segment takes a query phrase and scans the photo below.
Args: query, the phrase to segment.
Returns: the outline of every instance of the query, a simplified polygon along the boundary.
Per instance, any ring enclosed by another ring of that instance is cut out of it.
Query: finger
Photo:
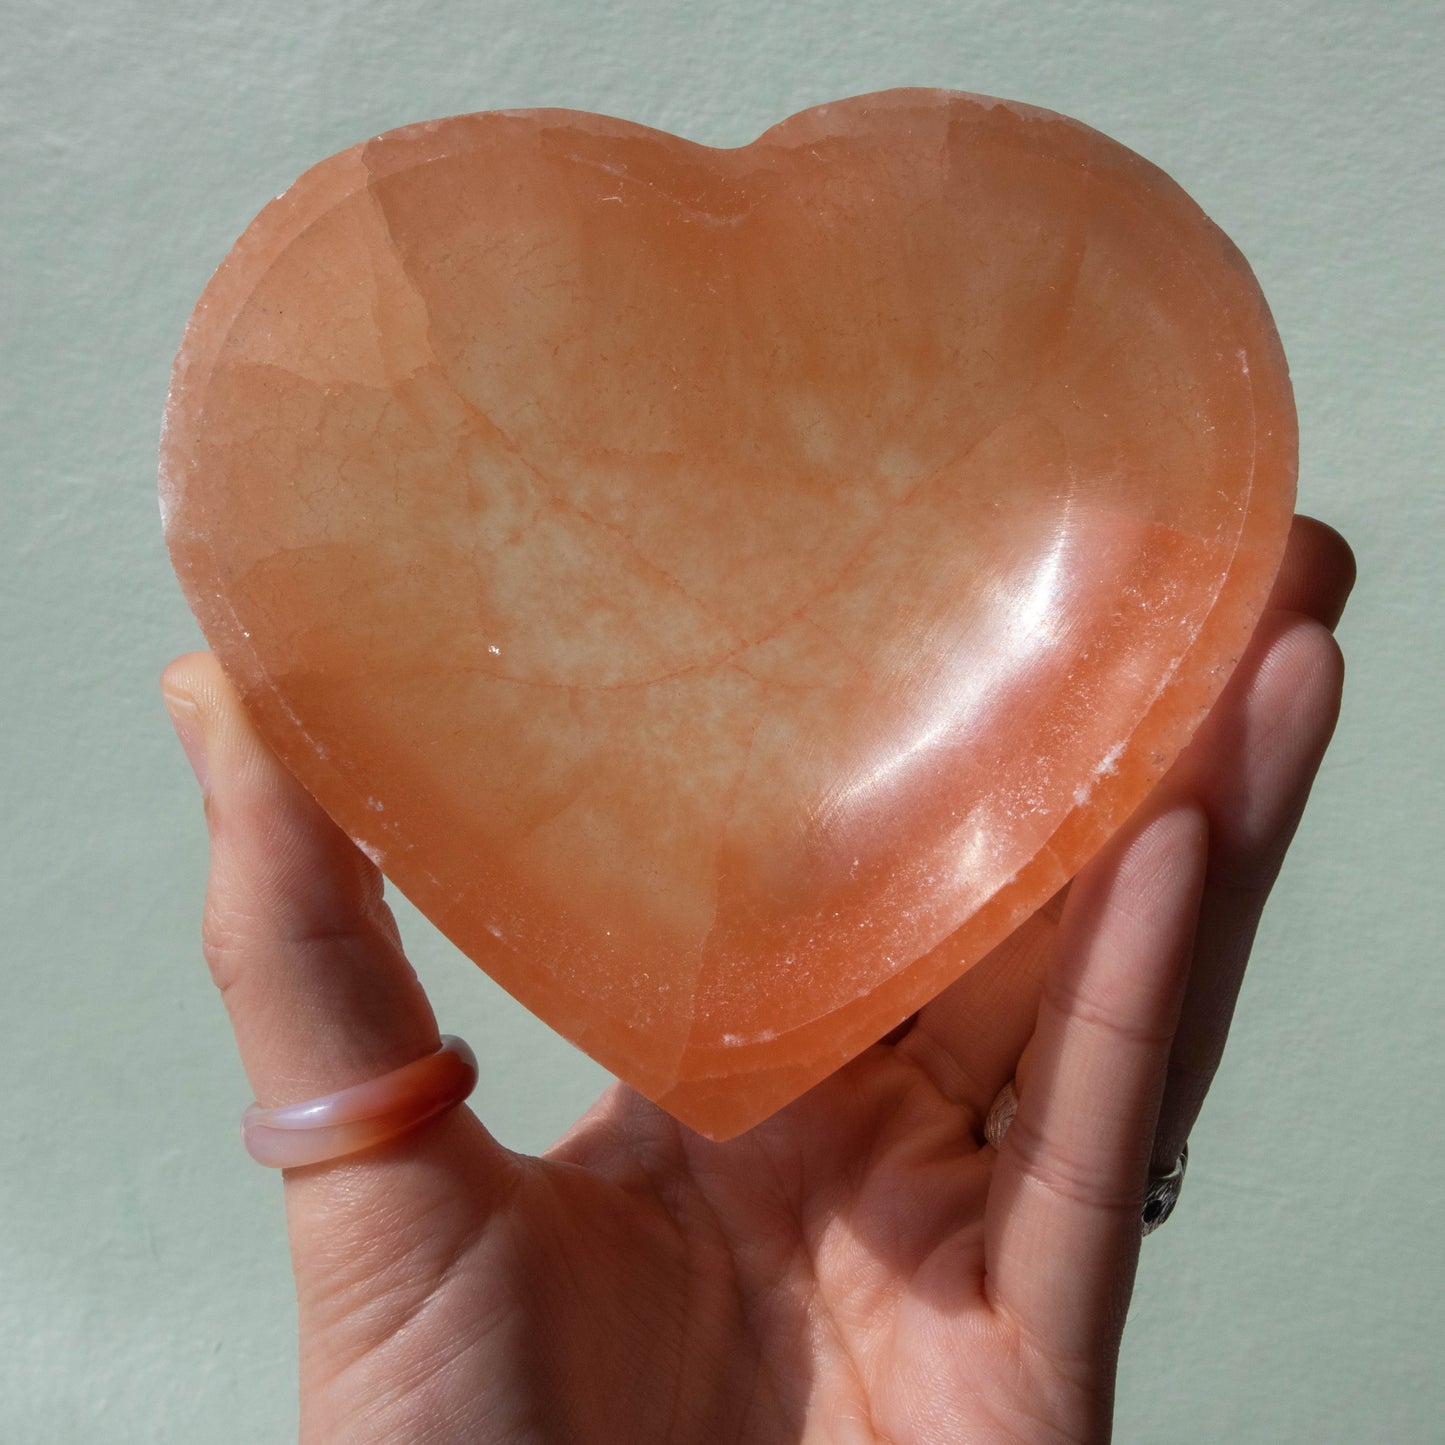
[[[1210,822],[1210,867],[1204,892],[1189,985],[1172,1056],[1153,1162],[1155,1173],[1171,1168],[1196,1121],[1224,1049],[1244,971],[1264,905],[1296,827],[1338,714],[1342,684],[1342,657],[1326,630],[1337,624],[1356,578],[1355,562],[1349,546],[1336,531],[1315,519],[1297,516],[1264,619],[1222,697],[1165,782],[1166,790],[1198,800]]]
[[[241,1058],[260,1105],[294,1104],[378,1078],[434,1052],[440,1042],[432,1010],[400,946],[377,871],[276,760],[254,729],[213,658],[195,653],[172,663],[161,679],[167,706],[204,782],[212,861],[205,916],[205,951],[230,1015]],[[384,1375],[389,1350],[413,1347],[424,1304],[435,1298],[477,1232],[507,1197],[509,1157],[463,1104],[363,1151],[285,1172],[285,1195],[302,1339],[302,1397],[324,1415],[329,1391],[348,1380],[347,1363],[367,1360]]]
[[[1230,689],[1170,781],[1170,786],[1196,799],[1210,821],[1210,865],[1201,904],[1194,965],[1171,1058],[1153,1164],[1157,1173],[1172,1167],[1197,1118],[1222,1056],[1246,965],[1265,903],[1296,829],[1339,712],[1343,673],[1341,654],[1326,626],[1312,618],[1275,612],[1266,618]]]
[[[1282,563],[1270,596],[1267,609],[1300,613],[1314,617],[1332,631],[1340,619],[1356,578],[1355,558],[1347,542],[1337,531],[1319,520],[1305,516],[1295,516]]]
[[[382,899],[381,875],[264,746],[213,657],[200,652],[176,660],[162,675],[163,696],[178,728],[199,737],[210,778],[205,803],[212,853],[204,922],[204,951],[230,1016],[244,1067],[261,1106],[289,1103],[355,1084],[399,1067],[438,1048],[439,1036],[430,1006],[401,950],[393,920]]]
[[[441,1043],[432,1009],[403,951],[393,917],[383,901],[381,874],[281,765],[260,738],[213,656],[198,652],[172,662],[161,677],[164,700],[205,787],[211,861],[204,920],[204,951],[228,1011],[242,1061],[258,1103],[264,1107],[294,1104],[370,1081],[434,1053]],[[304,1171],[311,1177],[387,1153],[413,1154],[425,1136],[455,1125],[460,1109],[366,1154]],[[477,1136],[488,1138],[472,1118]]]
[[[985,1267],[990,1298],[1040,1345],[1066,1358],[1095,1358],[1101,1342],[1118,1342],[1139,1242],[1142,1199],[1171,1044],[1186,981],[1207,851],[1207,825],[1201,810],[1185,803],[1155,804],[1124,829],[1074,880],[1061,920],[1053,965],[1046,979],[1018,1111],[999,1149],[985,1220]]]

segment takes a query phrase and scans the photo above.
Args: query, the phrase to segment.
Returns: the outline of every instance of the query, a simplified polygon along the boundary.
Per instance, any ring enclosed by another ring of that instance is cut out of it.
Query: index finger
[[[1074,879],[1059,927],[1056,956],[1045,982],[1017,1113],[999,1147],[985,1218],[985,1278],[989,1301],[1038,1347],[1063,1363],[1088,1364],[1117,1346],[1140,1244],[1140,1212],[1164,1079],[1188,970],[1207,847],[1207,826],[1200,809],[1186,801],[1155,799]]]

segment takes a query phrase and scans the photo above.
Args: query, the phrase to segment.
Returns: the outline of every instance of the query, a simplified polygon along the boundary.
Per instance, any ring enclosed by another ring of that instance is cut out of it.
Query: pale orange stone
[[[911,89],[845,101],[796,115],[739,150],[716,150],[620,121],[562,110],[483,114],[406,127],[322,162],[258,216],[205,290],[178,356],[163,440],[162,503],[174,564],[205,632],[275,750],[404,892],[504,987],[597,1059],[695,1128],[721,1138],[757,1122],[861,1050],[950,982],[1049,898],[1138,804],[1188,739],[1247,641],[1281,555],[1293,501],[1297,435],[1285,361],[1260,290],[1234,246],[1160,170],[1081,123],[1019,104]]]

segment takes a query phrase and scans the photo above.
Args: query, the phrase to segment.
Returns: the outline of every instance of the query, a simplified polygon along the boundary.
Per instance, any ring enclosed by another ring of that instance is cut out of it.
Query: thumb
[[[268,750],[212,656],[201,652],[177,659],[161,676],[165,703],[205,791],[212,860],[205,911],[204,948],[258,1103],[267,1107],[300,1102],[377,1078],[437,1050],[440,1040],[432,1008],[403,953],[377,870]],[[398,1408],[398,1381],[430,1379],[430,1361],[455,1355],[456,1321],[483,1313],[483,1301],[456,1267],[506,1202],[516,1163],[463,1104],[362,1152],[284,1172],[287,1219],[298,1298],[303,1438],[341,1439],[338,1423],[377,1405]]]
[[[228,1011],[242,1061],[258,1103],[264,1107],[296,1103],[377,1078],[438,1050],[440,1039],[433,1011],[403,951],[379,872],[270,752],[211,654],[194,653],[175,660],[162,674],[162,693],[168,711],[205,792],[211,859],[203,932],[204,952]],[[407,1151],[433,1126],[427,1125],[370,1153]],[[306,1172],[318,1174],[336,1166],[320,1165]]]
[[[162,675],[162,698],[204,788],[211,857],[203,930],[204,952],[229,1013],[245,1070],[261,1106],[293,1102],[376,1077],[435,1050],[440,1042],[433,1012],[401,948],[394,921],[382,898],[382,876],[269,752],[211,654],[197,653],[175,660]]]

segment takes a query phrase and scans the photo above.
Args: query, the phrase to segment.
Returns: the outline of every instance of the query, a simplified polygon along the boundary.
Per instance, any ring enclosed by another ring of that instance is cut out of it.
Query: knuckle
[[[1142,1196],[1143,1170],[1134,1184],[1125,1183],[1119,1171],[1110,1169],[1104,1156],[1098,1153],[1076,1154],[1042,1132],[1021,1115],[1011,1125],[1005,1142],[1013,1149],[1022,1173],[1035,1186],[1067,1203],[1094,1211],[1131,1216],[1138,1210]]]
[[[1047,1007],[1070,1022],[1102,1035],[1111,1041],[1150,1050],[1165,1049],[1171,1044],[1174,1034],[1172,1023],[1149,1023],[1134,1015],[1118,1000],[1101,997],[1098,992],[1077,984],[1063,983],[1052,978],[1045,986],[1043,1000]]]
[[[230,995],[241,973],[245,950],[243,934],[237,928],[234,915],[213,900],[208,899],[203,916],[201,935],[202,949],[212,980],[224,999]]]
[[[202,918],[201,945],[213,982],[224,998],[229,998],[242,980],[257,964],[289,959],[294,966],[324,966],[375,954],[402,955],[399,935],[394,926],[385,926],[391,915],[360,916],[347,910],[286,909],[273,906],[266,912],[254,911],[232,898],[210,894]]]

